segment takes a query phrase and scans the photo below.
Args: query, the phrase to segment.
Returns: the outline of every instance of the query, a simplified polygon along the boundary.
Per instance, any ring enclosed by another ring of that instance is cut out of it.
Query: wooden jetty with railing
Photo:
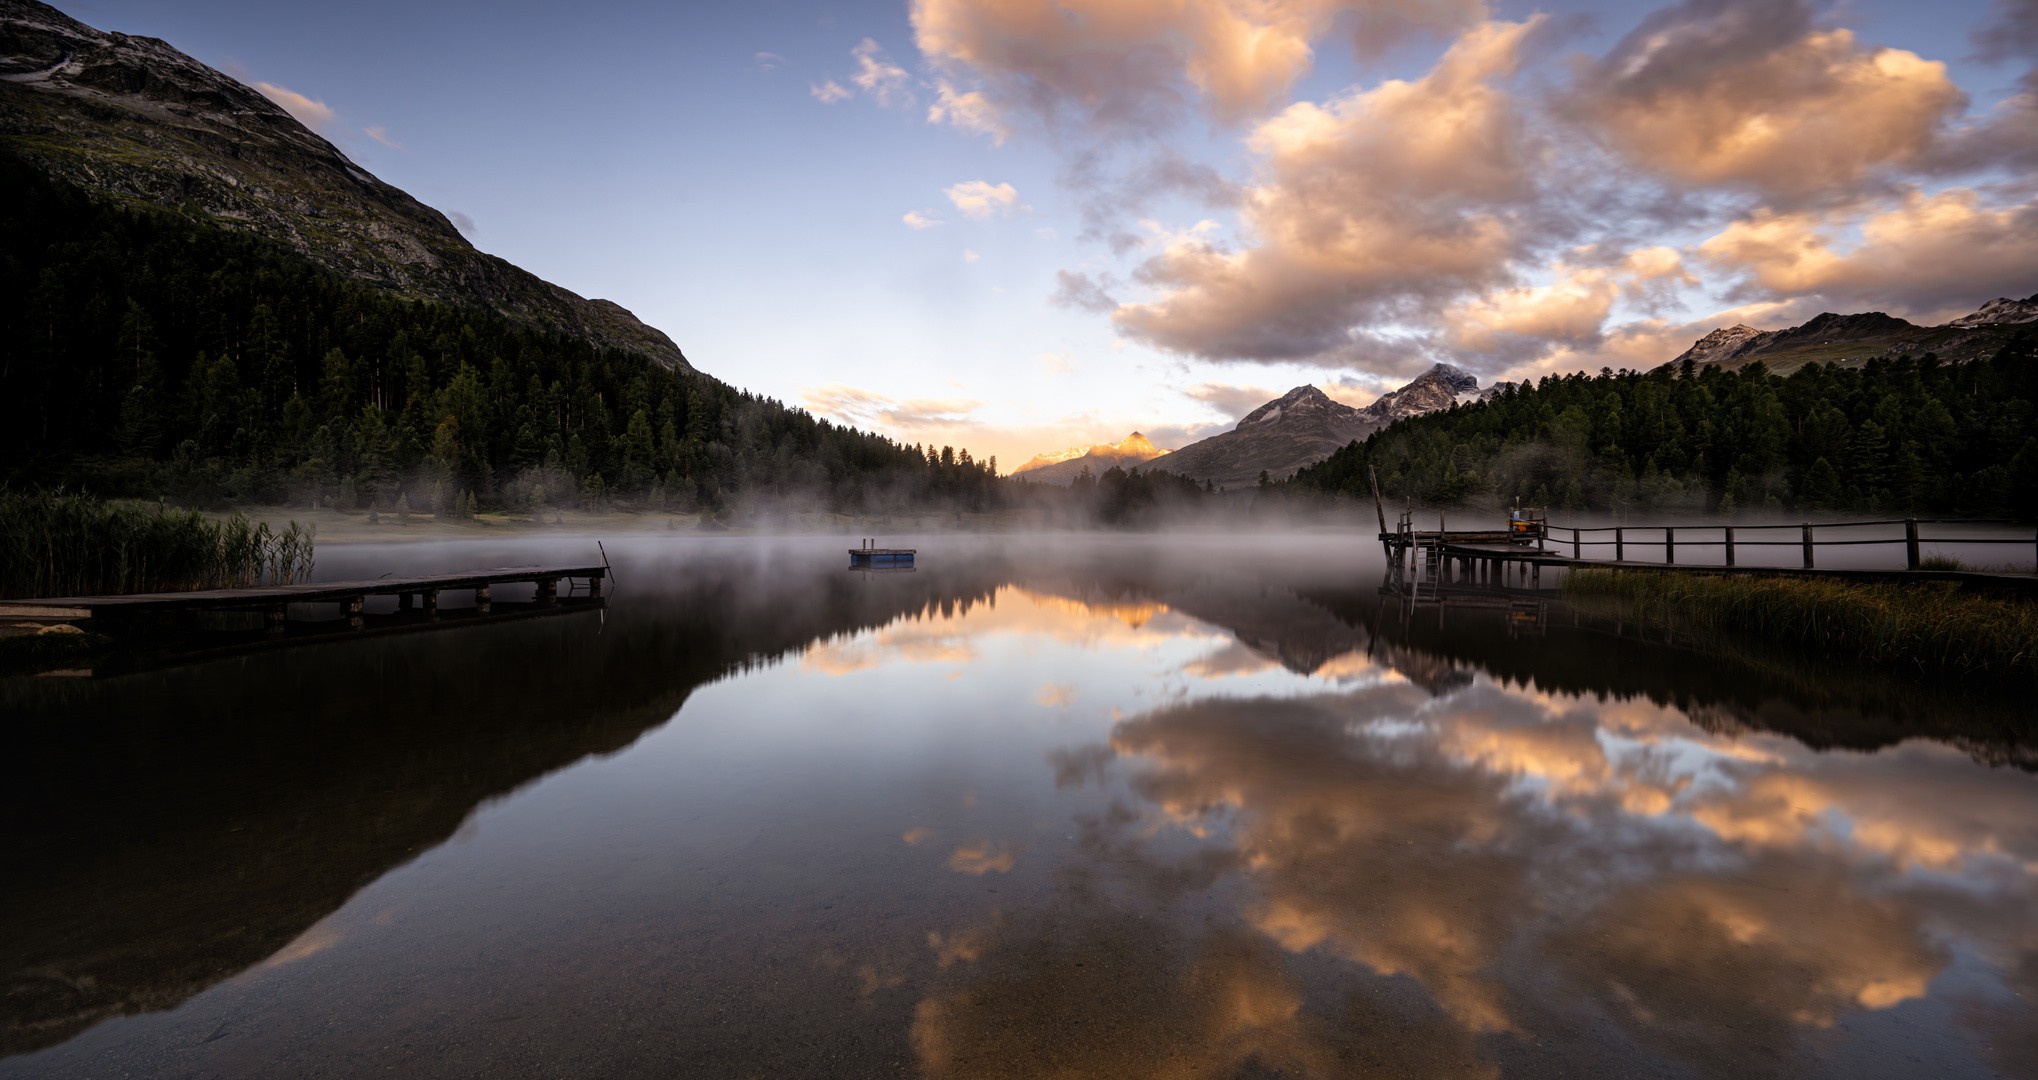
[[[96,623],[118,622],[152,615],[212,611],[264,611],[271,630],[282,630],[292,605],[334,603],[357,626],[369,596],[398,596],[398,611],[418,610],[425,616],[436,615],[442,591],[472,591],[477,610],[488,612],[494,587],[515,584],[535,584],[535,602],[541,606],[557,601],[560,582],[584,581],[586,596],[599,597],[607,566],[526,566],[402,578],[387,577],[371,580],[105,596],[0,600],[0,619],[65,621],[90,619]]]
[[[1381,528],[1379,536],[1392,565],[1402,566],[1418,553],[1428,562],[1431,582],[1498,583],[1511,578],[1532,588],[1539,585],[1541,568],[1673,571],[1707,574],[1837,578],[1864,581],[1955,581],[1974,586],[2038,595],[2038,574],[1923,568],[1922,545],[2021,545],[2038,560],[2038,531],[2028,536],[1924,536],[1924,526],[2030,526],[2019,522],[1918,518],[1765,525],[1674,525],[1575,527],[1551,525],[1543,508],[1515,509],[1500,530],[1450,530],[1445,512],[1439,511],[1436,531],[1418,529],[1413,510],[1404,511],[1393,529],[1388,528],[1375,478],[1374,491]],[[1903,568],[1843,568],[1817,565],[1819,548],[1904,545]],[[1801,551],[1802,566],[1748,565],[1738,561],[1742,549],[1791,547]],[[1834,539],[1834,530],[1903,526],[1903,536]],[[1662,562],[1628,559],[1628,547],[1662,550]],[[1692,562],[1694,549],[1719,549],[1720,561]],[[1612,559],[1584,557],[1586,546],[1612,549]],[[1750,533],[1772,536],[1783,531],[1788,539],[1748,538]]]

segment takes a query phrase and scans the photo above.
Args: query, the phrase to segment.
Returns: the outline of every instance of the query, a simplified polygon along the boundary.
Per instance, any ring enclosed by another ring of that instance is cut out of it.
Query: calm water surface
[[[1328,537],[1204,541],[922,538],[916,574],[848,573],[841,540],[672,539],[610,545],[621,587],[607,611],[234,656],[116,677],[4,681],[6,866],[0,896],[0,1076],[413,1075],[947,1077],[2038,1076],[2038,755],[2026,711],[1857,673],[1836,676],[1789,662],[1747,671],[1582,623],[1559,611],[1409,609],[1382,594],[1378,554]],[[576,558],[580,547],[476,546],[322,551],[330,577]]]

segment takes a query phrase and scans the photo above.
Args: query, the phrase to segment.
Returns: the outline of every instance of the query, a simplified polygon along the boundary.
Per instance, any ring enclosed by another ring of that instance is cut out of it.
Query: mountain
[[[1233,429],[1172,452],[1164,465],[1167,471],[1227,487],[1255,484],[1262,470],[1281,480],[1303,466],[1320,461],[1355,439],[1359,439],[1399,419],[1448,407],[1479,388],[1475,376],[1441,362],[1402,388],[1384,395],[1362,410],[1335,401],[1313,386],[1301,386],[1247,414]]]
[[[1136,431],[1117,444],[1106,443],[1072,448],[1060,452],[1037,455],[1012,473],[1033,482],[1067,485],[1086,468],[1094,474],[1100,474],[1115,466],[1128,468],[1169,453],[1153,445],[1142,433]]]
[[[276,241],[328,269],[408,297],[484,308],[526,325],[587,339],[597,346],[639,351],[678,371],[693,370],[673,340],[611,301],[584,298],[473,247],[443,214],[373,176],[265,96],[156,39],[95,30],[36,0],[0,0],[0,147],[43,172],[118,203],[165,209]]]
[[[1943,361],[1960,362],[1990,356],[2027,324],[2038,320],[2038,295],[2022,300],[1994,299],[1972,314],[1936,327],[1923,327],[1878,311],[1848,315],[1823,313],[1801,325],[1774,331],[1761,331],[1745,325],[1714,329],[1670,362],[1680,368],[1687,359],[1697,367],[1715,363],[1731,370],[1759,360],[1776,373],[1787,373],[1811,362],[1834,362],[1852,366],[1873,358],[1936,353]]]

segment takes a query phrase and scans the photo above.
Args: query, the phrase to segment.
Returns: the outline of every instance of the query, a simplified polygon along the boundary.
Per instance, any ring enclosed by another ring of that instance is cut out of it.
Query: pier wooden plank
[[[608,573],[604,566],[507,567],[404,578],[388,577],[364,581],[320,582],[295,585],[88,597],[58,597],[0,601],[0,618],[76,619],[116,614],[205,610],[267,609],[293,603],[346,602],[366,596],[420,593],[431,595],[444,590],[487,589],[493,585],[523,583],[543,583],[572,578],[600,581]]]

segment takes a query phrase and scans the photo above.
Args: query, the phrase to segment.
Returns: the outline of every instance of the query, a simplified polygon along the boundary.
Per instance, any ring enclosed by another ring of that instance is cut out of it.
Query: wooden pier
[[[86,597],[64,597],[0,601],[0,619],[61,621],[89,619],[95,622],[114,622],[152,615],[208,611],[265,611],[270,628],[280,632],[286,623],[290,605],[333,603],[358,627],[368,596],[399,596],[399,611],[436,615],[442,591],[472,591],[478,611],[489,611],[494,585],[536,584],[535,602],[542,607],[557,601],[560,581],[585,581],[586,596],[599,597],[606,566],[532,566],[502,568],[415,577],[263,587]]]
[[[2038,537],[1923,536],[1924,526],[2031,526],[2015,522],[1908,518],[1861,521],[1764,525],[1625,525],[1588,528],[1551,525],[1544,509],[1514,509],[1502,530],[1449,530],[1445,511],[1437,511],[1437,531],[1417,530],[1413,509],[1404,510],[1390,531],[1376,476],[1371,479],[1382,541],[1391,566],[1400,571],[1419,553],[1430,565],[1418,579],[1436,587],[1452,583],[1509,584],[1539,589],[1541,568],[1606,569],[1742,576],[1819,577],[1868,582],[1957,582],[1966,586],[2038,596],[2038,574],[1924,569],[1920,552],[1923,544],[2010,545],[2026,547],[2038,561]],[[1904,568],[1819,568],[1816,554],[1821,548],[1904,545]],[[1800,567],[1739,564],[1738,552],[1748,548],[1779,547],[1798,549],[1803,563]],[[1833,539],[1834,530],[1903,526],[1903,536]],[[1628,560],[1629,547],[1662,549],[1662,562]],[[1690,561],[1695,548],[1719,548],[1719,563]],[[1582,556],[1586,546],[1613,547],[1613,559],[1589,559]],[[1788,539],[1750,538],[1782,532]]]

